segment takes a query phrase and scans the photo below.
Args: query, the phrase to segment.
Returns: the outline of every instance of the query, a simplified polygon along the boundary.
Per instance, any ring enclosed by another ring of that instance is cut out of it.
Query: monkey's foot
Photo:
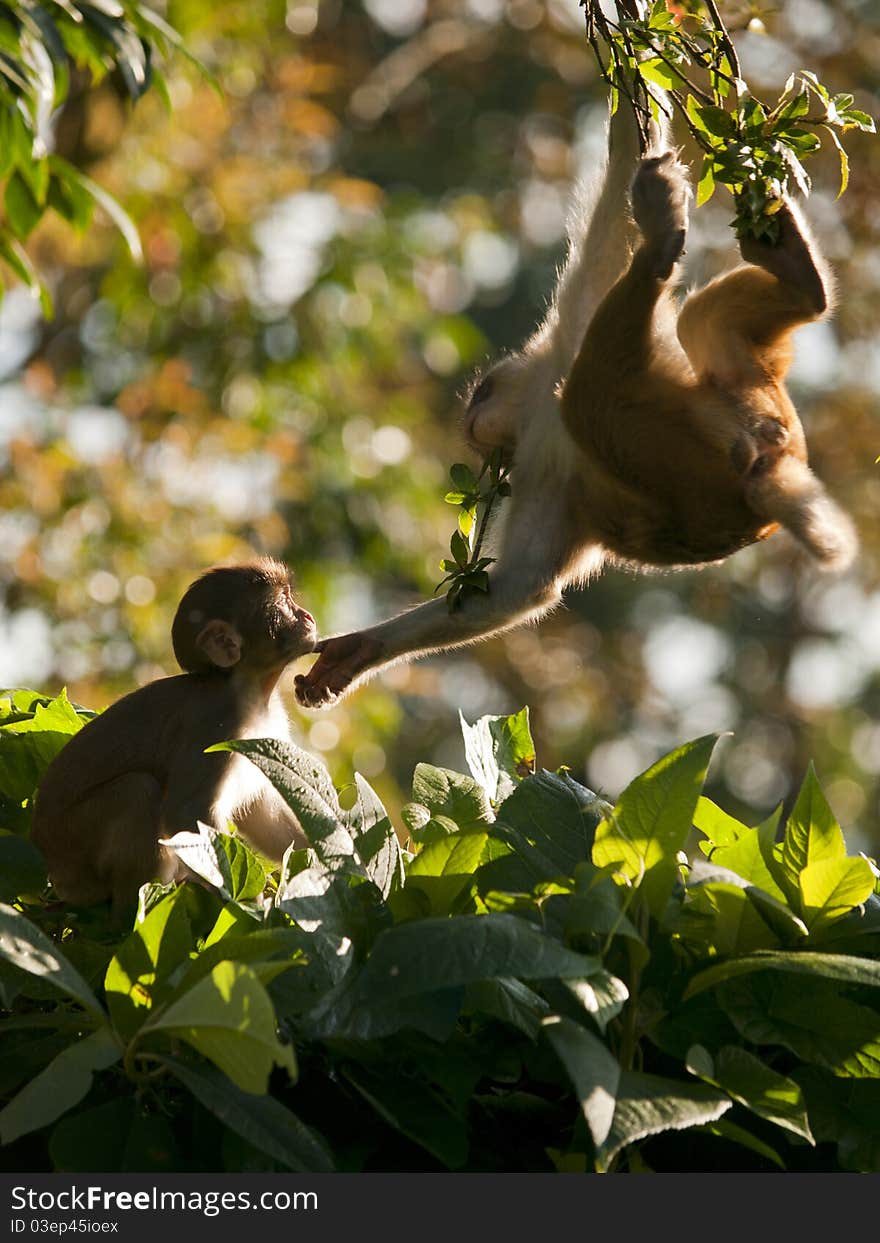
[[[688,223],[688,206],[691,193],[688,170],[678,159],[674,151],[669,150],[660,155],[643,158],[634,179],[631,192],[633,215],[652,257],[655,274],[662,279],[666,279],[684,252]]]
[[[319,659],[307,674],[297,676],[295,680],[295,696],[300,705],[311,708],[326,708],[331,706],[340,698],[356,679],[380,659],[382,644],[361,632],[357,632],[323,641],[314,649],[320,652]]]
[[[813,314],[820,314],[827,308],[829,293],[820,270],[823,265],[813,255],[796,212],[789,203],[785,203],[775,216],[779,226],[779,237],[777,243],[751,238],[743,238],[740,242],[740,252],[744,261],[762,268],[787,286],[801,289]]]

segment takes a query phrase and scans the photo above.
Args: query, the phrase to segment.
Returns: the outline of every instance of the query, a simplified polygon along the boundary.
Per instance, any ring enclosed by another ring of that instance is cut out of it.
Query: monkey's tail
[[[839,572],[846,570],[852,563],[858,550],[858,537],[852,521],[832,499],[807,465],[792,456],[783,456],[766,475],[755,476],[746,483],[746,500],[760,516],[779,522],[800,542],[825,570]]]

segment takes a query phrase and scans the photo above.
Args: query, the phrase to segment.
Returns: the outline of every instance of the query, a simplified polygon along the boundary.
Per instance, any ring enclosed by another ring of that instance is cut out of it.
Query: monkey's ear
[[[196,646],[207,658],[211,664],[219,668],[231,668],[241,659],[242,645],[241,638],[236,628],[224,621],[216,619],[208,622],[199,633],[196,639]]]

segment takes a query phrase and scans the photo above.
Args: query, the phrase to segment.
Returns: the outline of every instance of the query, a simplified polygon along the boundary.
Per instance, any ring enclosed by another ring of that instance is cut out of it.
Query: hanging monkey
[[[689,177],[658,125],[648,154],[639,159],[634,121],[621,105],[611,120],[605,180],[593,210],[581,213],[549,312],[522,350],[500,361],[472,390],[465,414],[465,436],[480,453],[502,446],[512,460],[512,494],[497,540],[488,593],[469,593],[451,614],[440,598],[360,632],[322,640],[317,663],[297,680],[297,699],[306,707],[324,707],[387,664],[474,641],[541,616],[559,603],[565,586],[585,583],[607,564],[668,568],[709,565],[785,527],[825,569],[840,571],[850,563],[858,546],[853,526],[808,467],[804,431],[783,383],[792,358],[792,332],[826,313],[830,299],[830,276],[797,208],[786,199],[779,211],[780,237],[776,246],[745,239],[740,246],[743,264],[689,296],[679,312],[671,295],[677,264],[685,250],[690,196]],[[623,209],[629,192],[632,217]]]

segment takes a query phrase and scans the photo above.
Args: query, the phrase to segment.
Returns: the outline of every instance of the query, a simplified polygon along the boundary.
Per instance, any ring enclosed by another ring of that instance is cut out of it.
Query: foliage
[[[615,92],[623,92],[632,100],[646,127],[649,112],[670,111],[671,100],[704,154],[697,195],[697,206],[711,198],[717,184],[723,184],[735,196],[737,236],[778,240],[778,225],[774,220],[792,178],[802,192],[809,193],[810,181],[801,161],[821,146],[819,130],[827,133],[840,154],[842,194],[849,179],[848,159],[838,135],[854,129],[875,133],[875,123],[867,113],[855,107],[852,93],[832,94],[810,70],[790,74],[776,104],[768,107],[757,98],[742,77],[737,52],[714,0],[667,4],[666,0],[616,0],[616,20],[606,17],[598,0],[581,0],[586,9],[588,35],[603,74]],[[596,36],[604,39],[611,59],[605,60]]]
[[[229,743],[259,767],[300,817],[312,843],[273,868],[233,835],[202,826],[171,839],[205,886],[143,887],[135,923],[121,935],[99,910],[70,910],[52,899],[26,829],[34,779],[58,745],[88,715],[68,702],[17,690],[2,700],[0,791],[4,797],[0,912],[2,1097],[0,1128],[7,1167],[82,1171],[175,1169],[640,1171],[752,1169],[880,1171],[880,910],[873,862],[849,856],[812,770],[781,832],[778,817],[749,828],[700,794],[716,736],[689,742],[639,776],[612,806],[562,772],[536,771],[527,713],[463,724],[470,775],[421,763],[404,814],[405,848],[378,798],[363,778],[339,793],[322,765],[301,750],[272,741]],[[686,854],[695,825],[701,851]]]
[[[503,452],[500,448],[487,456],[477,476],[467,464],[456,463],[449,470],[454,489],[446,493],[445,501],[459,507],[457,527],[450,540],[451,559],[444,559],[439,567],[447,573],[435,591],[449,584],[446,594],[449,611],[453,612],[467,593],[476,591],[485,593],[489,591],[488,567],[496,559],[482,555],[483,542],[496,502],[509,495],[508,468],[504,461]]]
[[[81,232],[88,226],[96,202],[119,227],[135,260],[142,257],[138,230],[118,201],[54,150],[53,127],[56,115],[72,91],[72,74],[95,85],[115,74],[130,100],[137,101],[152,84],[164,92],[164,82],[155,65],[155,54],[184,49],[176,32],[153,9],[130,0],[80,4],[77,0],[35,0],[26,4],[0,4],[0,181],[3,186],[4,221],[0,229],[0,257],[41,299],[45,314],[51,314],[51,295],[22,247],[46,213],[52,211]]]
[[[595,73],[577,0],[498,5],[432,0],[425,5],[321,4],[304,34],[310,6],[258,0],[243,6],[172,0],[162,10],[224,88],[221,95],[178,54],[162,64],[174,110],[152,89],[132,109],[115,74],[67,101],[56,124],[57,152],[116,196],[138,226],[146,262],[135,268],[117,231],[98,218],[81,237],[50,211],[27,245],[52,291],[56,318],[43,324],[22,289],[10,289],[0,311],[3,416],[0,420],[0,685],[33,684],[98,708],[145,681],[173,671],[167,624],[186,585],[209,564],[266,551],[287,561],[323,635],[367,625],[431,595],[455,514],[442,501],[450,462],[469,461],[454,410],[469,374],[525,338],[543,312],[562,253],[565,209],[575,179],[592,179],[602,153],[608,89]],[[418,761],[456,767],[458,706],[470,719],[527,703],[543,766],[567,764],[590,787],[617,790],[682,738],[733,728],[709,775],[711,797],[736,815],[791,800],[812,756],[852,849],[880,851],[880,791],[877,470],[877,195],[880,143],[853,130],[851,186],[838,201],[836,155],[826,144],[807,165],[815,184],[808,215],[836,273],[838,312],[800,335],[792,384],[816,471],[858,523],[865,554],[845,581],[819,578],[782,534],[706,572],[640,578],[618,568],[566,596],[565,608],[535,627],[387,671],[327,714],[304,714],[287,698],[302,744],[325,757],[338,784],[358,768],[398,821]],[[724,4],[746,77],[759,98],[775,101],[789,72],[808,64],[834,94],[855,88],[859,108],[876,113],[878,6],[790,2],[765,15],[766,35],[743,29],[740,4]],[[685,280],[700,283],[736,263],[726,193],[694,214]],[[700,157],[679,116],[674,138],[696,170]],[[391,29],[404,10],[417,15],[407,32]]]

